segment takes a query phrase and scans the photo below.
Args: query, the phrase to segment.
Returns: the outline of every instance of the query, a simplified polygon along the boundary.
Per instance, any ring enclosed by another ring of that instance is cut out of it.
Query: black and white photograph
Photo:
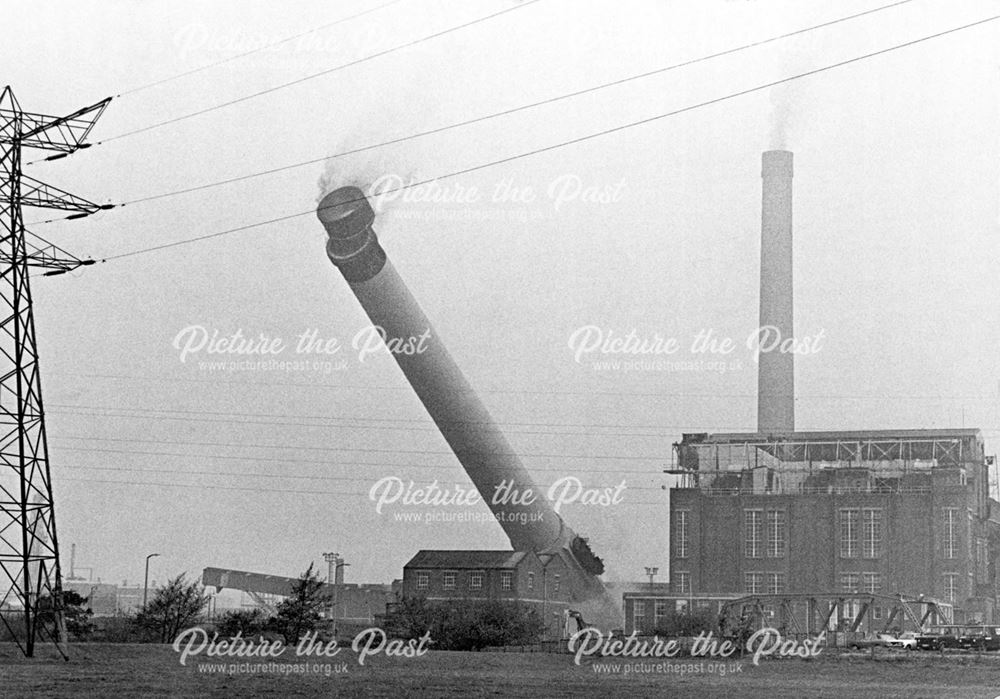
[[[1000,4],[994,0],[153,0],[0,0],[0,697],[504,697],[997,698],[1000,692]]]

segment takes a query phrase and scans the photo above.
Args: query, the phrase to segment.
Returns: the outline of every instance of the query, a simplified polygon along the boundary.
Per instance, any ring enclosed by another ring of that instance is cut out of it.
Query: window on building
[[[857,557],[857,549],[859,509],[839,509],[840,529],[840,558],[853,558]]]
[[[675,586],[677,594],[691,594],[691,588],[690,573],[686,571],[676,571],[674,574]]]
[[[947,559],[953,559],[957,557],[958,545],[958,525],[959,517],[957,508],[944,508],[943,536],[943,556]]]
[[[645,600],[633,600],[633,628],[640,631],[645,628]]]
[[[456,572],[452,571],[444,571],[442,578],[443,588],[448,589],[454,589],[456,586],[456,580],[457,576]]]
[[[553,578],[553,592],[559,592],[560,588],[560,574],[555,574]]]
[[[877,593],[881,590],[882,582],[882,578],[881,573],[873,572],[867,572],[862,574],[862,590],[863,592],[872,594]]]
[[[884,608],[880,606],[873,606],[872,609],[872,620],[880,620],[884,618]]]
[[[860,577],[858,573],[841,573],[840,578],[840,586],[842,591],[847,592],[855,593],[859,592],[860,581]]]
[[[689,522],[690,512],[686,510],[681,510],[676,513],[674,532],[674,549],[675,557],[680,558],[687,558],[689,547]]]
[[[476,571],[469,574],[469,587],[472,589],[482,589],[484,577],[484,573],[480,571]]]
[[[767,594],[781,594],[785,592],[785,574],[780,572],[773,573],[767,573]]]
[[[668,613],[668,603],[663,600],[658,600],[654,602],[654,627],[659,627],[661,623],[666,617]]]
[[[510,571],[501,571],[500,576],[500,582],[501,590],[508,591],[512,589],[513,585],[513,573]]]
[[[749,558],[759,558],[763,556],[763,510],[744,510],[745,540],[745,556]]]
[[[862,557],[872,559],[881,557],[882,539],[882,509],[863,509],[862,514]]]
[[[764,574],[759,572],[746,572],[744,575],[744,586],[746,594],[764,594]]]
[[[943,573],[944,585],[944,596],[946,600],[953,603],[957,601],[958,593],[958,574],[954,573]]]
[[[976,543],[976,576],[978,584],[988,584],[989,553],[988,540],[981,538],[977,538]]]
[[[416,589],[429,589],[429,580],[430,576],[429,572],[421,571],[416,572]]]
[[[767,557],[785,557],[787,537],[786,530],[786,514],[784,510],[767,510]]]
[[[532,571],[527,574],[527,590],[534,590],[534,581],[535,575]]]

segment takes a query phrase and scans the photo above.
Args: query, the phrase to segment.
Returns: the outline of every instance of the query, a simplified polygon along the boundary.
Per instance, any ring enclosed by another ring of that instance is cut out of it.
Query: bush
[[[71,640],[86,640],[95,628],[92,620],[93,612],[87,605],[88,599],[71,590],[62,592],[62,602],[63,620],[67,634]],[[53,598],[47,594],[39,597],[37,606],[35,619],[37,638],[56,633],[56,628]],[[19,611],[13,614],[7,610],[5,618],[14,631],[13,636],[5,624],[0,624],[0,641],[24,640],[25,636],[25,629],[23,613]]]
[[[405,637],[418,638],[428,631],[436,650],[478,650],[490,646],[523,645],[537,642],[544,631],[544,624],[539,614],[533,609],[515,602],[496,600],[458,600],[442,604],[431,604],[420,598],[410,598],[402,602],[391,620],[395,632]]]
[[[4,620],[6,623],[0,622],[0,642],[13,642],[16,640],[21,640],[25,638],[25,628],[24,617],[20,610],[3,609]]]
[[[89,598],[85,598],[75,591],[68,590],[63,592],[63,611],[66,629],[70,638],[77,640],[86,640],[93,633],[95,626],[92,620],[93,610],[88,606]]]
[[[272,620],[268,616],[264,611],[258,608],[251,609],[231,610],[224,613],[216,624],[216,629],[220,636],[227,637],[233,637],[239,634],[245,637],[255,637],[263,634]]]
[[[320,612],[326,608],[330,601],[330,595],[323,592],[324,584],[313,570],[311,563],[308,568],[292,586],[292,594],[279,603],[276,615],[268,625],[269,629],[281,634],[287,644],[295,644],[306,633],[315,629],[321,620]]]
[[[154,598],[137,614],[135,621],[136,625],[151,632],[162,643],[169,643],[182,631],[196,623],[210,600],[204,596],[203,589],[197,581],[189,583],[185,581],[185,575],[181,574],[167,582],[165,586],[156,591]]]

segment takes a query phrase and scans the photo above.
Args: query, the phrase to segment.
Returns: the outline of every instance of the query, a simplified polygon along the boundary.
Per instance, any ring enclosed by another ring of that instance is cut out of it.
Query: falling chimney
[[[793,155],[790,151],[772,150],[762,154],[762,218],[759,328],[775,328],[782,340],[793,337],[793,253],[792,208]],[[794,431],[794,354],[781,352],[776,345],[768,351],[758,353],[758,432],[762,434],[788,433]]]
[[[361,189],[345,186],[326,195],[318,205],[317,215],[328,233],[327,256],[337,266],[374,326],[384,330],[383,338],[393,344],[424,336],[421,351],[395,353],[395,360],[482,497],[493,512],[515,550],[554,554],[562,557],[570,571],[570,587],[581,599],[605,591],[597,576],[603,572],[603,562],[592,553],[585,539],[578,536],[562,519],[536,485],[433,329],[424,313],[392,265],[372,229],[375,216]],[[524,498],[530,489],[535,498]]]

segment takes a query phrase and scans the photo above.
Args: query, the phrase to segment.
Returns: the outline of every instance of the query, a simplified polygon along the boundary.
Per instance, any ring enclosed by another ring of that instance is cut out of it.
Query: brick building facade
[[[996,561],[1000,555],[1000,503],[989,498],[989,458],[984,455],[982,435],[977,429],[790,433],[776,438],[752,434],[686,435],[676,447],[682,483],[670,491],[670,598],[675,602],[733,598],[746,595],[853,592],[933,597],[954,606],[956,620],[998,621]]]
[[[561,558],[544,554],[540,556],[531,551],[465,550],[421,550],[404,566],[402,592],[404,598],[421,597],[433,602],[461,599],[503,600],[516,601],[532,606],[541,614],[548,630],[560,629],[570,598],[567,571]]]

